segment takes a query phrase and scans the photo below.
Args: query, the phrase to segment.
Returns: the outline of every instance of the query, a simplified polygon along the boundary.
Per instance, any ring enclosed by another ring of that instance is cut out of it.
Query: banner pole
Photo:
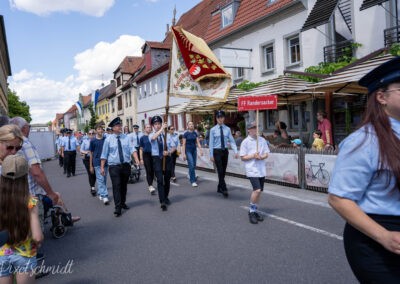
[[[258,136],[259,138],[259,109],[257,109],[256,112],[256,153],[258,153],[259,145]]]
[[[168,78],[166,94],[166,100],[165,113],[166,117],[165,121],[168,125],[169,107],[170,87],[171,76],[172,56],[172,46],[174,45],[171,45],[169,62],[168,71]],[[165,136],[164,147],[164,151],[167,151],[167,142],[168,128],[169,127],[165,128]],[[165,171],[166,162],[166,158],[164,155],[163,157],[163,171]],[[175,40],[173,34],[172,40]]]

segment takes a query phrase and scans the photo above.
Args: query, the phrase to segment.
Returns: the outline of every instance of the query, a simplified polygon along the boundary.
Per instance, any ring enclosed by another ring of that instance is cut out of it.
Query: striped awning
[[[207,112],[211,112],[218,109],[223,109],[227,111],[237,111],[237,98],[240,96],[252,96],[274,94],[278,95],[278,105],[286,104],[293,101],[302,101],[310,98],[315,94],[309,92],[310,83],[301,79],[295,78],[289,75],[282,75],[273,79],[272,79],[257,87],[248,91],[246,91],[236,88],[232,88],[229,94],[226,102],[219,102],[200,100],[192,100],[187,103],[171,107],[170,113],[175,114],[185,112],[190,113]]]
[[[337,0],[317,0],[312,9],[303,26],[301,30],[303,32],[309,29],[311,29],[329,22],[334,11],[337,6],[339,1]]]
[[[389,1],[387,0],[364,0],[360,8],[360,11],[366,9],[367,9],[376,5],[379,5],[383,3]]]
[[[368,94],[367,88],[362,86],[358,85],[358,82],[362,77],[373,69],[393,58],[393,55],[385,55],[383,56],[378,56],[346,69],[344,71],[338,72],[334,74],[329,77],[322,80],[318,83],[311,85],[309,91],[326,92],[331,92],[339,94]]]

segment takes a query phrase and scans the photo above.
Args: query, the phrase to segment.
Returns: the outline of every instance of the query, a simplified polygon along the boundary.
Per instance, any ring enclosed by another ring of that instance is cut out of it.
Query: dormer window
[[[234,9],[233,4],[230,4],[230,5],[221,10],[222,20],[222,28],[226,28],[225,27],[230,25],[233,23],[234,15]]]

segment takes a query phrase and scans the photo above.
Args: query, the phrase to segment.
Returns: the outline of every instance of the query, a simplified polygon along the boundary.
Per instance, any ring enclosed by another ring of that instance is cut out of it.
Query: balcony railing
[[[392,44],[400,42],[400,26],[394,26],[396,27],[389,28],[384,30],[384,37],[385,47],[390,47]]]
[[[327,63],[337,62],[346,59],[350,58],[354,56],[353,41],[354,40],[347,40],[345,41],[339,42],[335,44],[327,46],[324,47],[324,62]]]

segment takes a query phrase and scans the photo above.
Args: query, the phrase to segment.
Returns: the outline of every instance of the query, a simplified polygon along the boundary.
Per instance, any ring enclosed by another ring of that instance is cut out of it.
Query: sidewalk
[[[289,199],[307,203],[329,208],[330,207],[327,201],[327,194],[293,187],[285,186],[280,185],[271,183],[266,183],[264,189],[264,193],[267,194]],[[250,182],[245,178],[234,177],[227,175],[225,179],[228,186],[233,186],[247,188],[251,188]],[[218,177],[216,173],[209,172],[196,169],[196,173],[200,179],[210,180],[217,181]],[[177,165],[176,167],[176,171],[186,176],[188,173],[188,168]]]

